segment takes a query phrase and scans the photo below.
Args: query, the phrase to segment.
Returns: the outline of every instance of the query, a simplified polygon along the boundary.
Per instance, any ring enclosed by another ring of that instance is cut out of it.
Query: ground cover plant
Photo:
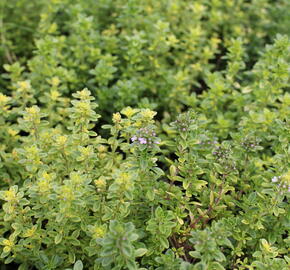
[[[289,77],[290,69],[290,4],[288,0],[273,1],[267,0],[237,1],[202,0],[190,1],[168,0],[153,1],[123,0],[49,0],[15,1],[1,1],[0,32],[1,36],[0,123],[0,255],[1,269],[44,270],[118,269],[199,270],[288,270],[290,265],[290,216],[289,205],[290,183],[290,125],[289,121],[290,111]]]

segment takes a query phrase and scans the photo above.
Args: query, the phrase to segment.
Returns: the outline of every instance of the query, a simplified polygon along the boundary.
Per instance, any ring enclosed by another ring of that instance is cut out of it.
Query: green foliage
[[[278,0],[279,4],[273,5],[271,0],[242,1],[200,0],[194,2],[174,0],[147,1],[107,0],[100,1],[88,0],[70,0],[28,1],[6,1],[3,5],[3,35],[13,33],[17,40],[7,37],[14,45],[23,44],[23,30],[19,34],[9,27],[12,19],[14,25],[25,27],[24,19],[32,33],[36,30],[34,55],[25,64],[26,68],[15,81],[10,75],[9,66],[5,68],[9,73],[4,76],[14,82],[21,80],[29,80],[33,89],[37,89],[37,100],[51,89],[51,80],[58,80],[58,91],[61,96],[73,92],[77,89],[89,88],[97,99],[104,118],[108,121],[112,113],[128,105],[155,108],[159,111],[181,112],[189,95],[197,91],[201,91],[206,73],[210,71],[223,69],[225,62],[222,56],[230,45],[228,59],[232,60],[228,76],[232,76],[245,65],[240,57],[244,57],[247,65],[252,65],[264,44],[272,40],[276,33],[290,33],[289,24],[285,23],[289,18],[289,0]],[[22,47],[31,52],[32,41]],[[246,54],[243,55],[242,43],[246,45]],[[13,6],[16,14],[10,15]],[[17,12],[21,13],[22,20],[18,18]],[[40,12],[40,21],[36,18]],[[42,100],[44,107],[46,102]]]
[[[44,0],[34,0],[30,1],[24,0],[1,0],[0,3],[0,72],[3,73],[3,64],[12,64],[16,61],[23,64],[32,56],[32,52],[34,48],[33,39],[40,20],[40,14],[43,7]],[[0,87],[7,84],[7,82],[0,75]]]
[[[3,69],[0,98],[0,197],[2,210],[0,214],[0,260],[6,265],[23,270],[34,269],[99,270],[103,269],[214,270],[287,270],[290,264],[290,240],[289,236],[290,148],[290,102],[289,87],[290,57],[289,24],[285,24],[289,15],[289,1],[279,0],[275,5],[269,0],[238,1],[200,0],[196,1],[76,0],[24,1],[1,2],[2,46],[1,50]],[[13,32],[9,22],[20,25],[21,19],[9,15],[15,2],[19,3],[13,14],[21,14],[23,8],[24,22],[36,33],[24,40],[22,32]],[[14,53],[20,60],[7,58],[7,53]],[[33,9],[27,18],[26,9]]]
[[[142,249],[135,250],[132,242],[136,241],[138,238],[138,234],[134,233],[134,225],[131,223],[120,224],[118,221],[114,220],[110,222],[109,229],[107,236],[100,240],[101,247],[100,259],[98,259],[101,263],[104,269],[120,269],[125,268],[130,269],[137,269],[137,266],[135,260],[136,255],[142,256],[146,253],[146,249]],[[114,265],[112,268],[112,264]]]

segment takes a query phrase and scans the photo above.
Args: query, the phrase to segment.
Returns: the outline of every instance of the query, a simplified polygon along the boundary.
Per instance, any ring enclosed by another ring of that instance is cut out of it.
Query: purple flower
[[[140,144],[146,144],[147,142],[148,141],[144,138],[141,137],[137,140],[139,140]]]
[[[133,142],[138,139],[137,138],[136,135],[135,137],[134,135],[131,139],[132,143]]]
[[[146,145],[150,148],[154,147],[153,146],[153,144],[158,144],[160,143],[158,137],[156,137],[156,133],[154,131],[152,127],[144,127],[146,128],[141,128],[138,130],[137,130],[135,135],[131,137],[131,141],[138,145],[138,144],[142,145]]]
[[[278,178],[275,176],[274,176],[271,181],[274,182],[278,182]]]

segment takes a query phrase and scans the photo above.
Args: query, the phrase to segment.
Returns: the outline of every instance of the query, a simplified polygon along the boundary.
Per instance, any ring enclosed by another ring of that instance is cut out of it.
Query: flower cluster
[[[230,154],[230,150],[225,148],[221,146],[217,146],[215,149],[215,152],[214,150],[213,154],[216,158],[217,160],[226,159],[227,159]]]
[[[279,183],[278,186],[279,190],[280,188],[286,190],[286,188],[289,193],[290,191],[290,184],[288,184],[282,181],[281,176],[274,176],[271,180],[271,182],[276,183],[280,182]]]
[[[132,143],[142,145],[147,145],[148,147],[152,147],[155,145],[161,144],[159,138],[156,137],[156,134],[153,128],[151,127],[145,127],[143,128],[138,129],[135,135],[131,137],[131,139]]]
[[[248,138],[244,139],[241,143],[241,146],[248,151],[253,150],[251,151],[256,150],[257,145],[258,147],[260,142],[258,139],[254,138]]]
[[[199,142],[198,144],[203,145],[217,145],[219,143],[217,139],[218,138],[214,138],[214,140],[213,141],[209,140],[204,140]]]
[[[196,117],[194,112],[192,111],[188,111],[187,113],[183,113],[178,116],[176,120],[171,123],[171,127],[172,126],[178,130],[180,132],[186,132],[192,130],[196,128],[195,121],[196,123],[195,119]]]
[[[274,176],[271,180],[273,183],[278,182],[280,180],[281,176],[276,177],[278,176]]]
[[[231,148],[226,147],[223,145],[215,145],[215,147],[213,153],[212,153],[215,158],[216,162],[223,166],[225,170],[229,171],[237,169],[235,161],[232,158],[232,153]]]

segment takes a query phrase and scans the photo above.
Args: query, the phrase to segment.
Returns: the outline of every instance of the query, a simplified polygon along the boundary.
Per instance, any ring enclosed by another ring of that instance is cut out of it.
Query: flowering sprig
[[[214,150],[213,154],[216,158],[217,160],[226,159],[228,158],[230,153],[231,153],[230,149],[227,149],[221,146],[217,146],[215,149],[215,152]]]
[[[274,176],[271,180],[272,183],[278,183],[277,187],[283,192],[283,190],[285,191],[286,189],[289,193],[290,191],[290,185],[288,182],[287,184],[287,178],[282,176]],[[286,181],[282,181],[285,179]]]
[[[278,180],[282,177],[280,176],[276,177],[278,176],[274,176],[271,180],[273,183],[278,182]]]
[[[215,144],[212,154],[215,160],[215,162],[219,164],[224,168],[225,172],[229,173],[237,170],[236,163],[236,162],[233,158],[233,153],[232,148],[231,146],[224,143],[220,143],[222,144]]]
[[[252,136],[246,136],[241,142],[241,147],[245,150],[251,152],[255,152],[253,151],[264,149],[260,146],[261,140]]]
[[[201,140],[197,143],[200,145],[206,145],[204,146],[209,145],[215,145],[219,144],[218,140],[219,139],[215,138],[212,140]]]
[[[170,124],[172,127],[182,133],[187,132],[193,130],[197,128],[196,123],[196,115],[192,110],[188,111],[188,112],[180,114],[175,121]]]
[[[137,133],[131,137],[131,142],[135,145],[145,145],[149,147],[149,148],[153,148],[154,145],[158,145],[160,144],[160,140],[157,136],[156,138],[156,133],[153,128],[154,127],[149,126],[147,127],[141,128],[135,132]]]

